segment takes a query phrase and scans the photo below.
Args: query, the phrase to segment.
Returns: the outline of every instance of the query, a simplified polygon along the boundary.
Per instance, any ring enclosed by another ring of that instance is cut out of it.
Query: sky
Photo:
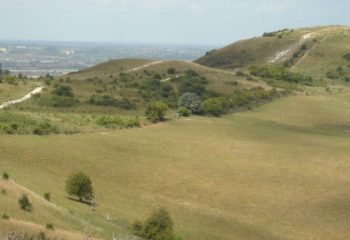
[[[350,0],[344,0],[0,0],[0,39],[15,40],[71,41],[92,42],[159,44],[170,44],[219,46],[228,44],[238,40],[260,35],[264,32],[272,31],[284,28],[293,28],[323,25],[350,25]]]

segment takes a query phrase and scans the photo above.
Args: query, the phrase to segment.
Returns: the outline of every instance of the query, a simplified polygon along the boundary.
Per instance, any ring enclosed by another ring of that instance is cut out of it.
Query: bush
[[[8,180],[9,178],[9,174],[7,172],[3,172],[2,177],[3,179]]]
[[[103,116],[99,118],[98,117],[97,124],[99,125],[108,128],[127,128],[140,127],[140,123],[138,118],[136,117],[131,117],[113,116]]]
[[[51,194],[49,193],[44,193],[44,196],[45,200],[50,201],[51,199]]]
[[[144,238],[146,239],[159,240],[174,240],[175,238],[173,231],[173,225],[174,225],[169,213],[164,209],[160,209],[156,211],[146,220],[146,222],[145,223],[137,222],[133,224],[133,230],[134,234]]]
[[[168,109],[168,106],[164,103],[160,101],[158,101],[149,104],[146,109],[145,114],[148,120],[153,121],[151,122],[156,123],[165,119],[165,116]]]
[[[179,116],[184,117],[189,117],[191,115],[191,111],[186,108],[182,107],[180,108],[179,108],[178,112]]]
[[[93,190],[92,183],[89,177],[85,174],[81,172],[79,172],[73,174],[69,176],[66,182],[66,189],[67,193],[71,196],[77,197],[81,203],[84,199],[87,200],[92,200],[93,198]]]
[[[304,75],[299,73],[290,72],[287,68],[282,67],[268,66],[251,66],[249,69],[251,75],[260,77],[265,78],[275,79],[294,83],[298,83],[308,85],[312,84],[313,80],[311,76]]]
[[[168,68],[167,71],[168,74],[172,75],[176,74],[176,69],[174,68]]]
[[[343,56],[343,57],[345,60],[350,61],[350,53],[348,53]]]
[[[47,223],[45,227],[46,229],[50,230],[54,230],[54,225],[50,223]]]
[[[37,127],[34,128],[33,133],[33,134],[42,136],[43,135],[47,135],[53,133],[58,133],[57,127],[52,125],[50,122],[42,122],[44,123],[40,123]]]
[[[32,205],[29,200],[28,196],[25,194],[23,194],[19,199],[18,201],[21,209],[23,210],[30,211],[31,211],[32,207]]]
[[[211,115],[215,116],[219,116],[223,114],[225,109],[224,106],[224,100],[221,98],[210,98],[203,102],[202,107],[205,113]]]
[[[121,100],[117,99],[114,98],[108,95],[98,96],[94,95],[89,98],[88,103],[91,104],[99,106],[111,106],[116,107],[127,110],[136,108],[136,106],[126,98],[122,98]]]
[[[186,108],[193,113],[197,114],[201,113],[202,109],[201,108],[201,99],[194,93],[184,93],[179,99],[179,107],[182,108]]]
[[[9,220],[10,218],[8,217],[10,216],[5,213],[4,212],[1,216],[1,218],[5,220]]]
[[[53,91],[52,93],[58,96],[63,97],[74,97],[74,94],[72,89],[71,86],[65,85],[57,85]]]

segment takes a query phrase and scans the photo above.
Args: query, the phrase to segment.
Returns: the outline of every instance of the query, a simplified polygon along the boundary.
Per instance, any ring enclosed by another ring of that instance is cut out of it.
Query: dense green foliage
[[[134,104],[127,99],[128,98],[117,99],[108,95],[101,95],[103,96],[97,95],[93,95],[88,101],[89,104],[91,104],[99,106],[111,106],[119,108],[128,110],[136,108],[135,104]]]
[[[105,116],[99,117],[97,120],[97,124],[104,127],[109,128],[127,128],[140,127],[140,122],[138,118],[136,117],[117,116],[113,116],[107,115]]]
[[[53,91],[52,93],[58,96],[63,97],[74,97],[74,94],[71,86],[67,85],[57,85]]]
[[[211,98],[204,101],[202,107],[204,112],[207,114],[215,116],[219,116],[224,113],[225,109],[225,100],[226,99],[217,97],[218,98]]]
[[[69,176],[66,182],[66,189],[67,193],[71,196],[76,197],[81,201],[86,200],[92,200],[93,198],[93,191],[92,182],[89,177],[85,174],[81,172],[79,172],[73,174]]]
[[[254,66],[256,65],[249,67],[249,71],[251,75],[260,77],[265,78],[267,78],[295,83],[307,85],[311,85],[313,84],[313,80],[311,76],[307,76],[302,74],[289,71],[288,69],[283,67],[269,66]]]
[[[247,90],[247,89],[238,90],[229,96],[222,97],[218,97],[210,98],[203,102],[202,107],[205,114],[216,116],[219,116],[226,113],[248,110],[267,102],[271,101],[275,99],[288,94],[288,92],[284,91],[277,91],[274,89],[268,91],[262,88],[255,88]]]
[[[0,132],[6,134],[27,134],[31,133],[39,135],[43,135],[54,134],[59,133],[57,127],[52,124],[49,120],[43,119],[33,119],[32,117],[21,114],[14,113],[6,111],[4,112],[0,112]]]
[[[153,213],[144,223],[138,222],[136,222],[133,226],[133,228],[134,234],[150,240],[174,240],[175,238],[173,231],[173,226],[174,224],[170,216],[169,212],[164,209],[161,208]]]
[[[164,120],[165,118],[166,113],[168,109],[168,107],[164,102],[158,101],[157,102],[153,102],[148,105],[146,109],[145,114],[148,120],[153,121],[151,122],[156,123]]]

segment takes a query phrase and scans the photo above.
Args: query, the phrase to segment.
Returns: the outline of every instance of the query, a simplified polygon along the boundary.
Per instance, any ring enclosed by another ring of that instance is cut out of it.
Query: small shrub
[[[191,111],[184,107],[180,107],[182,108],[179,108],[178,112],[179,116],[184,117],[189,117],[191,115]]]
[[[53,133],[58,133],[58,131],[57,127],[52,125],[51,123],[46,121],[46,122],[41,123],[36,127],[34,128],[33,133],[33,134],[42,136],[43,135],[47,135]]]
[[[49,223],[47,223],[45,227],[46,229],[50,230],[54,230],[55,229],[53,224]]]
[[[129,128],[140,127],[140,122],[138,118],[139,117],[135,117],[117,116],[111,116],[105,115],[107,116],[103,116],[97,119],[97,124],[106,128]]]
[[[45,200],[50,201],[51,199],[51,194],[49,193],[44,193],[44,198]]]
[[[0,188],[0,193],[4,195],[8,194],[7,193],[6,189],[2,188],[1,190]]]
[[[350,53],[348,53],[343,56],[343,57],[345,60],[350,61]]]
[[[146,239],[159,240],[174,240],[175,236],[173,230],[174,224],[169,213],[169,212],[164,209],[161,208],[153,213],[144,223],[139,222],[135,222],[133,225],[133,230],[134,234],[144,238]]]
[[[176,69],[174,68],[168,68],[167,71],[168,74],[172,75],[176,74]]]
[[[148,120],[153,121],[151,122],[156,123],[165,119],[165,116],[168,109],[168,107],[164,102],[158,101],[149,104],[146,109],[145,114]]]
[[[74,94],[72,89],[71,86],[65,85],[60,85],[56,86],[52,93],[58,96],[63,97],[74,97]]]
[[[210,115],[217,116],[219,116],[223,114],[224,112],[224,100],[221,98],[210,98],[203,102],[202,109],[203,107],[204,112]]]
[[[8,173],[7,172],[3,172],[2,177],[4,180],[9,180],[9,176],[10,177]]]
[[[25,194],[23,194],[19,199],[18,201],[21,209],[23,210],[30,211],[31,211],[32,207],[32,205],[29,200],[28,196]]]
[[[10,218],[8,217],[10,216],[5,213],[4,212],[1,216],[1,218],[5,220],[9,220]]]

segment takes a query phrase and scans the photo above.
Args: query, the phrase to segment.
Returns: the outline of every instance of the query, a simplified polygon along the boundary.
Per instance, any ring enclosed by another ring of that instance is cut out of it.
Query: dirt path
[[[4,103],[0,105],[0,109],[3,109],[11,105],[23,102],[30,99],[33,95],[40,93],[43,89],[43,87],[38,87],[36,88],[32,91],[23,97],[19,99],[9,101]]]
[[[148,64],[147,64],[137,67],[134,68],[126,71],[126,73],[137,71],[141,69],[146,68],[150,66],[162,63],[164,61],[154,61],[156,62],[152,62]]]

